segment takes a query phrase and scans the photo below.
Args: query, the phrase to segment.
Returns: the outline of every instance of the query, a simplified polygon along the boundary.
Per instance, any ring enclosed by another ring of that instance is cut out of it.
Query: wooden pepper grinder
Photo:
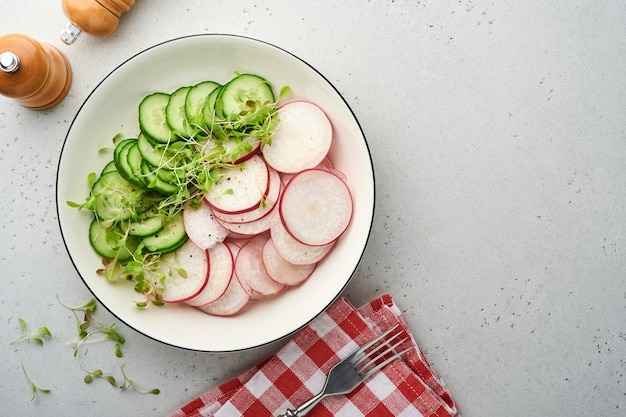
[[[0,94],[15,99],[25,107],[35,110],[43,110],[51,108],[64,99],[70,88],[72,80],[72,73],[70,65],[63,53],[55,47],[46,43],[41,43],[29,36],[22,34],[11,34],[0,37]]]
[[[120,16],[134,6],[135,0],[62,0],[62,8],[69,21],[61,33],[61,40],[68,45],[71,45],[83,31],[95,36],[106,36],[114,32],[118,25]]]

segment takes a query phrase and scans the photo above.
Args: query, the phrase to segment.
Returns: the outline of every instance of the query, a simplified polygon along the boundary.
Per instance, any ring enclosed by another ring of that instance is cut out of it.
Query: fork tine
[[[386,342],[381,344],[371,351],[367,353],[369,354],[358,363],[354,366],[359,368],[360,373],[364,371],[368,368],[386,355],[393,351],[409,338],[405,337],[391,345],[388,344],[393,338]],[[382,348],[386,348],[385,350],[379,351]],[[366,359],[367,361],[366,363],[362,364]]]
[[[382,340],[390,334],[400,326],[400,324],[396,324],[395,326],[389,329],[377,337],[362,345],[359,349],[349,356],[349,360],[353,363],[357,363],[363,360],[366,356],[365,351],[376,343]],[[379,348],[373,349],[375,350]]]
[[[413,349],[413,346],[410,347],[405,349],[395,354],[366,372],[363,376],[363,380],[367,379],[370,376],[391,362],[396,359],[403,355],[405,353]],[[403,341],[406,340],[405,338]]]

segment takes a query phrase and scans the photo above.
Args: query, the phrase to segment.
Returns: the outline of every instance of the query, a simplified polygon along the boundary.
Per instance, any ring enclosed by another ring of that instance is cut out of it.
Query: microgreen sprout
[[[139,390],[132,379],[128,377],[124,370],[124,365],[120,368],[122,375],[122,379],[118,385],[118,380],[112,375],[103,373],[103,371],[99,369],[92,371],[88,371],[81,367],[86,373],[86,375],[83,379],[85,383],[90,384],[96,379],[103,379],[107,381],[111,386],[119,388],[121,390],[125,390],[132,389],[138,393],[158,395],[160,393],[160,389],[156,388],[147,391]]]
[[[115,329],[115,323],[107,325],[94,320],[93,315],[97,307],[96,300],[92,298],[83,305],[75,306],[68,306],[62,303],[65,307],[71,310],[75,318],[78,334],[77,339],[71,342],[74,349],[74,356],[76,357],[80,348],[87,343],[96,343],[106,341],[113,341],[115,348],[115,355],[120,358],[124,356],[121,347],[125,342],[125,338]],[[84,313],[82,320],[79,316],[79,311]]]
[[[50,330],[46,327],[40,327],[36,329],[29,332],[27,330],[27,325],[25,320],[21,318],[18,319],[20,326],[21,332],[19,337],[12,341],[11,343],[14,343],[26,340],[31,341],[39,345],[44,345],[44,337],[51,338],[52,336]]]
[[[36,397],[38,393],[49,393],[51,390],[48,388],[42,387],[35,384],[26,371],[26,370],[22,361],[21,363],[21,367],[24,374],[31,389],[32,393],[31,401],[33,401]]]
[[[147,391],[139,390],[134,383],[133,380],[128,377],[124,370],[124,369],[123,365],[121,368],[121,372],[123,376],[123,381],[121,385],[119,387],[124,390],[133,388],[134,391],[145,394],[151,394],[158,395],[161,391],[157,388],[152,389]]]
[[[107,381],[111,386],[117,387],[117,382],[114,376],[105,374],[99,369],[92,371],[86,371],[81,365],[81,369],[86,372],[86,376],[83,379],[84,382],[88,384],[92,383],[94,379],[103,379]]]

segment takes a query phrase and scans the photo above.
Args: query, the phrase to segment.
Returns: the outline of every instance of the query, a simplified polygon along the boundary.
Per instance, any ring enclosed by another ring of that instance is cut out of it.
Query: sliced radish
[[[268,239],[263,248],[263,262],[268,275],[275,281],[282,284],[292,286],[298,285],[306,281],[316,268],[317,264],[297,265],[291,263],[287,261],[280,255],[275,246],[272,239]]]
[[[263,146],[262,150],[264,157],[268,164],[280,172],[293,173],[306,169],[312,168],[319,164],[327,155],[331,146],[333,133],[332,125],[323,110],[313,103],[305,101],[296,101],[286,104],[277,110],[277,115],[280,121],[272,136],[271,144]]]
[[[164,283],[165,289],[162,293],[163,301],[167,303],[182,302],[192,298],[201,292],[207,284],[208,278],[208,260],[206,251],[198,247],[191,241],[188,241],[176,252],[167,254],[162,257],[159,263],[158,272],[163,273],[166,277]],[[178,273],[184,269],[186,277]]]
[[[263,261],[263,248],[265,244],[269,239],[269,234],[262,234],[256,236],[243,246],[241,248],[235,260],[235,271],[244,288],[248,287],[252,290],[251,294],[258,293],[264,295],[269,295],[278,293],[283,289],[285,285],[272,280],[266,271]]]
[[[292,178],[300,172],[295,172],[297,173],[280,173],[281,179],[283,186],[287,185],[287,184],[291,179]],[[317,165],[314,169],[330,170],[331,168],[326,165],[323,160],[323,162]],[[325,160],[327,159],[326,157]]]
[[[278,211],[278,204],[274,204],[273,206],[267,214],[257,220],[244,223],[232,223],[224,222],[218,219],[218,220],[224,228],[239,236],[243,236],[252,237],[269,230],[274,218]]]
[[[186,232],[189,238],[201,249],[208,249],[212,247],[216,244],[223,241],[228,235],[228,230],[223,227],[215,218],[212,209],[204,199],[198,208],[193,208],[187,205],[183,211],[183,219]]]
[[[253,210],[259,206],[266,195],[267,195],[269,183],[269,170],[265,161],[259,155],[255,155],[241,164],[231,167],[221,168],[220,174],[222,175],[215,184],[212,185],[205,197],[207,201],[213,210],[225,213],[235,214]]]
[[[233,262],[236,262],[236,259],[242,247],[251,240],[251,237],[246,237],[248,238],[242,239],[228,240],[225,242],[229,247],[233,256]],[[253,299],[254,291],[251,289],[246,281],[239,278],[235,268],[235,264],[233,264],[233,279],[236,279],[245,292]]]
[[[335,168],[334,164],[331,159],[328,155],[320,162],[319,166],[323,166],[329,169]]]
[[[323,246],[313,246],[305,245],[293,238],[285,229],[280,219],[276,219],[272,224],[270,230],[271,238],[276,249],[281,256],[287,261],[296,265],[301,265],[312,264],[320,261],[330,250],[334,246],[334,242]]]
[[[234,259],[236,256],[238,251],[243,245],[249,241],[251,237],[246,235],[241,235],[230,232],[229,236],[225,242],[230,248]]]
[[[286,230],[297,240],[305,245],[318,246],[326,245],[338,239],[348,227],[352,217],[352,199],[350,191],[346,184],[338,177],[332,173],[325,170],[312,169],[300,172],[290,180],[283,192],[279,207],[280,217]]]
[[[261,141],[258,137],[248,136],[239,141],[232,140],[223,142],[223,145],[227,152],[226,162],[230,161],[234,164],[241,164],[259,153],[261,146]],[[233,156],[236,158],[232,161]]]
[[[216,300],[224,294],[233,276],[234,268],[234,260],[228,245],[222,242],[219,242],[208,250],[209,268],[208,282],[202,291],[192,298],[186,301],[188,305],[197,306],[205,305]]]
[[[345,183],[347,182],[347,176],[341,171],[335,168],[330,167],[329,166],[328,171],[334,174],[339,178]]]
[[[229,283],[228,287],[223,295],[213,302],[197,307],[200,310],[208,314],[220,316],[228,316],[236,314],[242,309],[243,309],[250,299],[250,295],[245,291],[237,279],[231,279]]]
[[[216,212],[213,214],[223,223],[246,223],[256,221],[269,214],[277,203],[282,189],[282,184],[280,174],[272,168],[269,168],[269,178],[268,193],[264,197],[262,202],[257,208],[253,210],[235,214]]]

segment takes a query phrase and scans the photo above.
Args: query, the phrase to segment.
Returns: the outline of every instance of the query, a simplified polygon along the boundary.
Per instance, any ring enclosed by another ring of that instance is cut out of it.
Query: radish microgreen
[[[36,329],[29,332],[27,330],[27,324],[25,320],[21,318],[18,319],[20,326],[21,332],[19,337],[13,340],[11,343],[14,343],[27,340],[35,343],[39,345],[43,345],[45,337],[49,338],[53,337],[50,331],[47,327],[40,327]]]
[[[123,381],[119,387],[119,388],[124,390],[128,389],[132,389],[137,392],[145,394],[151,394],[158,395],[161,391],[157,388],[152,389],[147,391],[139,390],[134,383],[134,381],[128,377],[124,370],[124,369],[123,365],[121,368],[121,372],[123,376]]]
[[[38,393],[48,393],[52,391],[48,388],[43,387],[36,385],[26,371],[26,370],[22,361],[21,366],[22,370],[24,374],[31,389],[32,393],[31,401],[33,401],[36,397]]]
[[[99,368],[93,371],[88,371],[81,367],[87,374],[83,379],[84,382],[88,384],[92,383],[94,379],[102,379],[107,381],[111,385],[115,387],[118,385],[114,377],[111,375],[104,374]]]
[[[139,390],[132,379],[128,377],[124,370],[124,366],[121,367],[120,370],[122,374],[122,380],[119,384],[117,379],[112,375],[103,373],[103,371],[99,369],[92,371],[85,370],[81,365],[81,367],[86,374],[83,380],[86,384],[90,384],[96,379],[102,379],[108,382],[111,386],[124,390],[132,389],[138,393],[147,394],[151,394],[158,395],[161,391],[157,388],[146,391]]]
[[[124,355],[120,347],[125,343],[125,339],[115,328],[115,323],[107,325],[94,320],[93,314],[96,310],[97,306],[96,300],[92,298],[83,305],[75,306],[69,306],[64,304],[59,301],[62,305],[70,310],[74,315],[78,333],[77,338],[70,342],[74,349],[73,353],[76,358],[81,347],[86,344],[91,343],[96,343],[106,341],[113,341],[115,348],[115,355],[120,358]],[[83,312],[83,318],[79,318],[79,312]]]

